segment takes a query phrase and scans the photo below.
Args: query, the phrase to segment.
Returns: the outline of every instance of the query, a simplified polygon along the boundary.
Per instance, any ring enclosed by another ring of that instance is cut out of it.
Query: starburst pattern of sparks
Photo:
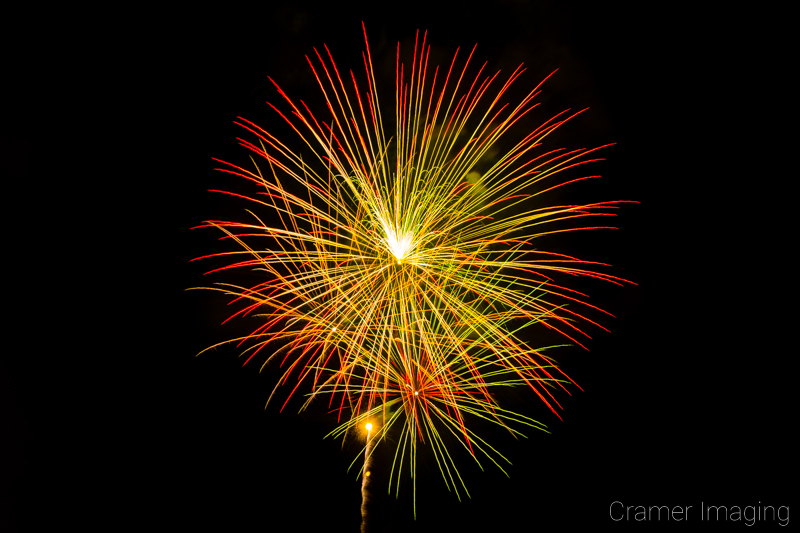
[[[502,104],[503,95],[523,71],[521,66],[505,79],[483,74],[485,63],[474,77],[466,76],[475,48],[457,69],[458,49],[448,69],[429,73],[426,34],[417,38],[410,71],[401,63],[398,43],[393,138],[387,137],[365,30],[365,83],[358,84],[352,71],[343,79],[326,45],[309,64],[327,102],[328,121],[321,120],[302,102],[295,102],[273,82],[288,106],[287,112],[269,104],[295,131],[311,155],[304,159],[267,131],[242,117],[236,123],[253,136],[239,143],[251,151],[252,169],[220,161],[221,170],[258,184],[260,190],[250,196],[221,191],[253,202],[249,223],[211,220],[198,227],[217,227],[240,246],[237,250],[218,254],[234,261],[214,271],[252,267],[263,272],[263,281],[249,288],[220,283],[211,288],[233,296],[242,306],[231,318],[260,312],[259,326],[248,335],[230,341],[245,347],[246,363],[268,346],[277,347],[264,364],[276,359],[285,370],[268,401],[282,385],[289,385],[281,410],[302,385],[310,391],[302,409],[323,395],[330,409],[338,412],[340,425],[330,434],[340,438],[371,421],[370,443],[380,443],[395,426],[400,427],[389,484],[397,487],[405,464],[415,482],[417,446],[426,442],[449,489],[467,491],[448,448],[458,441],[477,461],[484,456],[501,468],[503,456],[469,427],[470,417],[480,417],[519,435],[519,424],[543,430],[544,424],[501,407],[493,391],[498,387],[528,386],[555,415],[560,407],[553,393],[573,381],[544,353],[548,347],[530,347],[526,328],[537,325],[560,333],[568,343],[581,345],[583,322],[602,327],[584,314],[588,308],[608,314],[585,301],[586,295],[556,283],[557,275],[587,276],[619,284],[626,280],[598,272],[600,264],[533,248],[536,239],[548,234],[608,226],[552,225],[558,221],[577,222],[613,212],[619,202],[548,206],[538,202],[546,191],[593,176],[560,181],[553,176],[593,160],[595,149],[541,151],[544,138],[579,113],[561,112],[528,134],[482,172],[475,171],[498,140],[532,109],[542,81],[516,105]],[[272,223],[264,223],[258,212],[268,212]],[[300,194],[283,182],[300,184]]]

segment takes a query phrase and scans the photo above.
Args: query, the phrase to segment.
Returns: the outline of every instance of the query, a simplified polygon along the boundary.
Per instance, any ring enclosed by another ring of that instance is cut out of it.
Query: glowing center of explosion
[[[399,263],[401,263],[410,250],[411,246],[412,236],[412,232],[406,232],[399,234],[391,227],[385,224],[384,228],[386,232],[386,243],[391,253],[392,253]]]

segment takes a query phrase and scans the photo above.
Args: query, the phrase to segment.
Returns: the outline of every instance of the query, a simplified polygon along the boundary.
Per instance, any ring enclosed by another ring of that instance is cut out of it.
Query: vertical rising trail
[[[362,478],[362,485],[361,489],[362,499],[361,511],[362,519],[360,531],[363,533],[367,533],[368,529],[368,520],[367,505],[369,497],[368,494],[368,485],[370,474],[370,455],[372,446],[371,445],[371,434],[372,424],[368,423],[367,426],[367,440]]]

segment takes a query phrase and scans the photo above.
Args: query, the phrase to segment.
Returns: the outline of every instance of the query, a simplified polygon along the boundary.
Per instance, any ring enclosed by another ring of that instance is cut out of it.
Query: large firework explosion
[[[542,149],[546,137],[579,113],[560,112],[498,154],[498,141],[537,105],[534,101],[544,80],[515,104],[504,102],[510,85],[524,72],[521,66],[505,77],[484,74],[485,64],[469,75],[473,54],[455,54],[449,66],[428,69],[430,47],[418,32],[410,67],[400,62],[399,43],[397,50],[394,117],[381,114],[374,70],[365,31],[364,79],[339,71],[327,46],[308,60],[328,107],[324,117],[290,97],[273,81],[285,104],[272,107],[304,143],[302,155],[258,125],[240,117],[237,122],[249,135],[239,143],[252,152],[248,169],[219,160],[220,170],[257,184],[258,190],[251,194],[217,191],[250,201],[247,222],[208,220],[201,227],[218,227],[238,248],[211,256],[229,258],[232,262],[211,272],[245,268],[259,270],[264,280],[248,288],[220,282],[209,288],[230,295],[241,307],[229,318],[258,315],[258,327],[248,335],[227,341],[244,347],[245,364],[264,351],[262,368],[274,360],[284,371],[268,400],[284,408],[295,393],[308,393],[301,410],[322,397],[341,423],[329,436],[368,435],[361,456],[366,464],[379,443],[394,446],[390,488],[398,491],[402,472],[408,470],[415,485],[418,445],[433,455],[448,489],[467,492],[449,448],[458,443],[479,463],[485,457],[503,470],[504,457],[471,428],[470,421],[483,418],[519,436],[522,426],[545,429],[540,422],[503,408],[496,395],[499,387],[528,387],[557,416],[560,406],[554,393],[573,383],[546,353],[555,346],[532,346],[533,326],[557,332],[567,344],[582,345],[584,322],[603,328],[585,315],[587,310],[606,312],[585,302],[586,295],[562,285],[558,277],[587,276],[619,284],[625,281],[596,270],[605,265],[535,248],[539,238],[556,233],[606,227],[581,224],[588,217],[611,216],[619,201],[576,205],[544,205],[545,192],[597,175],[559,179],[562,171],[597,160],[594,149]]]

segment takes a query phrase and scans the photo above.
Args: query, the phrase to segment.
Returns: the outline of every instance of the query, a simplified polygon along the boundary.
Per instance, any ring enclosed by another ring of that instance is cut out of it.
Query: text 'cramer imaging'
[[[621,522],[741,522],[748,526],[752,526],[758,522],[770,522],[785,526],[789,524],[789,506],[764,505],[759,501],[757,505],[708,505],[701,501],[699,506],[689,505],[648,505],[628,505],[619,501],[613,501],[609,507],[609,515],[612,521]]]

